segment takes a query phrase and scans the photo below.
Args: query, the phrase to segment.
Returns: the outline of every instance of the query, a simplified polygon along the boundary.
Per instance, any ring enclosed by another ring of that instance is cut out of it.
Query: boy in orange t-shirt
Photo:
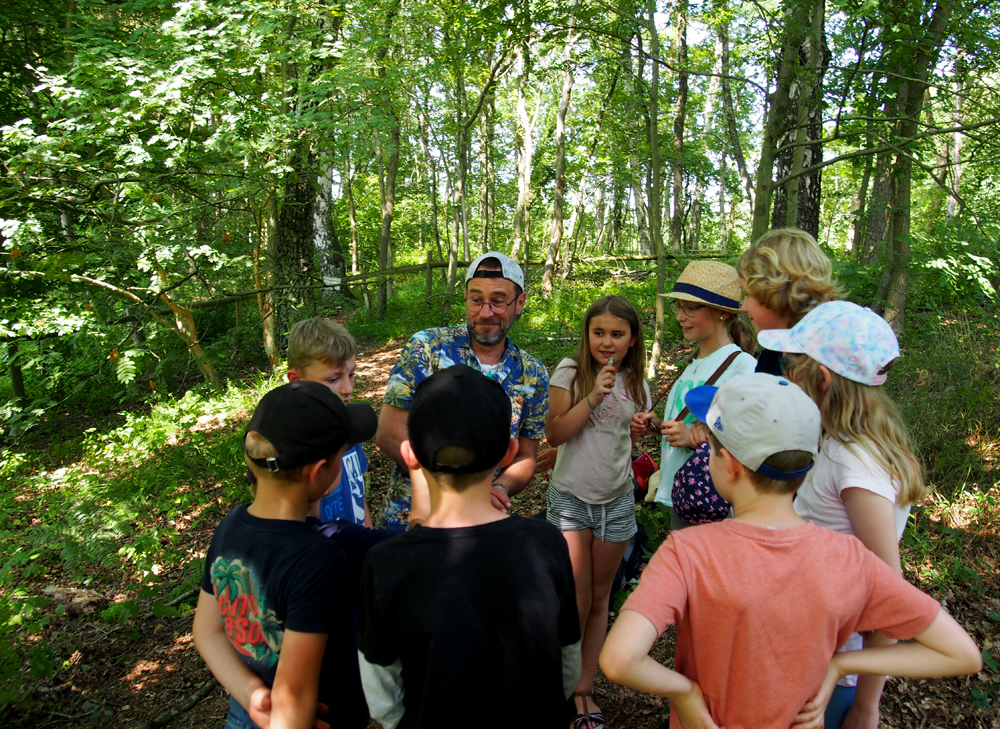
[[[609,680],[671,700],[670,729],[789,729],[818,729],[836,681],[846,674],[884,674],[919,678],[970,674],[982,668],[979,650],[965,631],[932,599],[898,576],[854,537],[836,533],[801,520],[792,507],[794,494],[812,465],[820,435],[820,413],[810,398],[789,381],[763,373],[733,378],[723,386],[694,388],[685,398],[689,409],[708,426],[712,448],[709,468],[718,493],[733,504],[734,518],[673,533],[653,557],[609,634],[600,658],[600,665]],[[852,632],[878,630],[893,638],[917,641],[885,647],[836,654]],[[647,655],[659,635],[671,624],[678,627],[673,671]]]

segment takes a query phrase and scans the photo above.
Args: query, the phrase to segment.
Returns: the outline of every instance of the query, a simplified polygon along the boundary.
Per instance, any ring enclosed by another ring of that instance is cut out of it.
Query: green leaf
[[[982,659],[984,664],[992,671],[996,672],[1000,669],[1000,665],[994,660],[992,656],[986,649],[982,649],[981,654]]]
[[[152,612],[157,619],[179,617],[180,613],[175,607],[167,605],[158,601],[153,603]]]

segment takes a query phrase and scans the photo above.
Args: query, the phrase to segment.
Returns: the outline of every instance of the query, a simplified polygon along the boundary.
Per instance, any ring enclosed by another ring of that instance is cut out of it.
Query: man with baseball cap
[[[733,505],[733,518],[672,533],[650,561],[607,638],[599,665],[611,681],[669,698],[671,709],[670,727],[715,726],[784,729],[792,725],[819,726],[836,682],[846,674],[921,676],[956,675],[979,670],[978,648],[933,599],[908,583],[856,538],[809,523],[796,514],[792,501],[817,455],[821,426],[820,412],[810,397],[787,379],[761,373],[732,378],[720,387],[692,388],[684,402],[708,428],[711,445],[710,471],[718,493]],[[880,630],[889,637],[917,642],[859,651],[836,652],[855,631]],[[673,670],[650,658],[647,652],[669,624],[678,626]]]
[[[193,628],[195,645],[215,677],[230,693],[229,726],[266,726],[271,719],[283,726],[313,726],[318,702],[334,708],[337,726],[364,729],[369,719],[360,680],[348,587],[348,564],[342,548],[306,523],[308,503],[317,500],[340,475],[343,453],[351,446],[374,437],[378,419],[369,405],[345,403],[324,384],[297,380],[266,393],[255,410],[244,437],[244,457],[257,482],[254,502],[231,509],[215,532],[208,551]]]
[[[409,518],[411,484],[399,446],[407,438],[407,421],[415,390],[422,381],[434,373],[461,363],[481,372],[501,385],[511,401],[510,436],[518,440],[518,451],[513,461],[496,475],[491,492],[492,502],[497,509],[508,510],[511,505],[509,497],[523,489],[533,477],[539,442],[545,436],[545,419],[548,408],[548,374],[543,364],[513,343],[506,334],[521,315],[526,301],[524,274],[518,263],[500,252],[488,252],[475,259],[466,270],[465,281],[466,322],[462,326],[434,328],[417,332],[405,346],[391,372],[379,420],[376,444],[396,463],[383,508],[383,519],[387,526],[405,525]]]
[[[411,475],[427,481],[432,506],[427,520],[399,536],[371,548],[364,567],[359,625],[359,656],[366,697],[373,717],[384,727],[507,727],[512,717],[529,726],[562,729],[570,723],[567,701],[580,676],[580,633],[572,569],[567,544],[557,529],[543,520],[513,517],[493,507],[490,494],[494,471],[514,459],[518,442],[510,435],[511,399],[500,383],[461,363],[428,376],[416,387],[408,418],[408,437],[400,448]],[[499,699],[503,711],[493,710]]]

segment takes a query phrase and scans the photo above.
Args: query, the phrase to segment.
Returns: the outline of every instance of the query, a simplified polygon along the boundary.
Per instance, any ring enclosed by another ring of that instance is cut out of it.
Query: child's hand
[[[617,371],[613,365],[609,364],[602,368],[595,379],[594,387],[589,396],[589,402],[593,408],[599,405],[612,390],[615,383],[615,376]]]
[[[677,711],[684,729],[721,729],[713,720],[705,702],[703,695],[697,683],[692,682],[692,691],[680,697],[671,698],[671,704]]]
[[[661,427],[661,435],[665,437],[668,443],[673,447],[682,447],[691,449],[695,449],[700,443],[693,441],[691,429],[682,422],[675,420],[664,421]]]
[[[636,439],[655,429],[654,423],[655,419],[655,415],[651,412],[636,412],[632,417],[630,424],[630,429],[633,439]]]
[[[271,698],[271,688],[261,687],[252,692],[250,698],[250,705],[248,713],[252,721],[263,729],[269,729],[272,709]],[[313,729],[331,729],[329,724],[318,719],[313,722]],[[322,703],[317,703],[317,712],[323,714],[329,713],[329,707]]]
[[[793,726],[797,729],[822,729],[824,725],[824,716],[826,707],[829,702],[837,682],[843,676],[832,661],[828,671],[815,695],[803,707],[793,722]]]
[[[271,711],[271,689],[263,686],[256,689],[251,693],[248,711],[251,720],[263,729],[269,729],[270,725]]]
[[[709,430],[706,424],[699,421],[692,425],[690,429],[692,442],[696,444],[694,447],[699,446],[709,441]]]
[[[539,452],[536,458],[535,475],[549,471],[554,467],[556,461],[558,450],[557,448],[548,448]]]

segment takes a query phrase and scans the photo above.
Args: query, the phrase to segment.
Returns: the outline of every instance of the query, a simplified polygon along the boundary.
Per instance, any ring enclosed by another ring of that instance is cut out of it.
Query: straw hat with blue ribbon
[[[740,310],[741,291],[736,269],[728,264],[716,261],[692,261],[686,267],[669,293],[664,294],[665,297],[707,305],[722,310],[735,313]]]

